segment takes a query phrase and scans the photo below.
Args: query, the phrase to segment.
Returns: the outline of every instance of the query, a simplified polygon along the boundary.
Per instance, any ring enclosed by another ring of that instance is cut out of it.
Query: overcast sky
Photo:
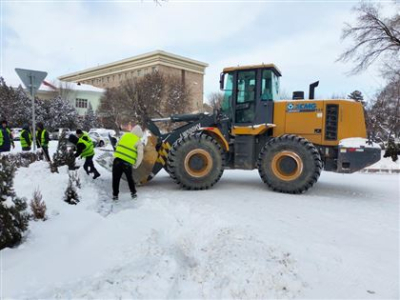
[[[317,89],[317,98],[329,97],[333,94],[346,95],[356,89],[361,90],[369,99],[384,83],[376,69],[372,68],[360,75],[354,76],[346,75],[353,65],[334,62],[346,46],[339,40],[344,22],[353,22],[355,17],[351,10],[357,1],[292,1],[288,2],[270,1],[214,1],[210,0],[184,1],[170,0],[160,6],[146,1],[35,1],[1,1],[2,20],[1,61],[1,74],[9,85],[21,84],[14,70],[20,68],[48,71],[49,82],[62,75],[159,49],[208,63],[205,78],[205,96],[219,89],[219,74],[223,67],[248,64],[274,63],[282,70],[281,86],[289,96],[293,90],[308,90],[308,84],[320,79],[320,85]],[[391,4],[381,3],[385,7]]]

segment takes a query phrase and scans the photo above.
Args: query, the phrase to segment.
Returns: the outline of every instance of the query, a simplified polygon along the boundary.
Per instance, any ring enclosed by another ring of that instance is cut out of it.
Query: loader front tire
[[[224,157],[223,152],[218,142],[213,139],[212,137],[205,134],[192,134],[181,138],[175,142],[168,156],[168,165],[167,167],[171,177],[183,188],[189,190],[201,190],[210,188],[220,179],[224,170]]]
[[[258,161],[258,167],[259,173],[262,179],[267,186],[275,191],[286,193],[299,194],[305,192],[316,183],[320,175],[322,167],[322,162],[319,152],[313,144],[304,138],[294,135],[284,135],[268,141],[260,153]]]

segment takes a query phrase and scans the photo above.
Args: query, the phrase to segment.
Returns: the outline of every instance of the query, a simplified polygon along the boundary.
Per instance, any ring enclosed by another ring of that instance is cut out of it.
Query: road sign
[[[31,70],[16,68],[15,70],[18,75],[27,89],[28,89],[29,93],[32,97],[32,135],[34,140],[33,143],[33,149],[35,152],[36,148],[36,132],[35,109],[35,95],[40,86],[47,75],[47,72]]]
[[[15,70],[18,75],[25,86],[28,90],[31,96],[34,97],[41,84],[47,75],[47,72],[31,70],[16,68]]]

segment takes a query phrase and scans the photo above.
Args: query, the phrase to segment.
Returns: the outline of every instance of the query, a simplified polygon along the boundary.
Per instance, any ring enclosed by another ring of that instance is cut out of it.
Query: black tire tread
[[[198,133],[186,135],[178,139],[173,145],[169,153],[167,163],[167,168],[169,172],[171,178],[182,188],[188,190],[201,190],[208,189],[215,185],[220,179],[223,173],[225,164],[225,156],[222,149],[221,145],[212,137],[206,134]],[[220,171],[216,177],[210,182],[204,182],[204,184],[196,186],[191,186],[182,182],[178,173],[177,167],[177,163],[180,158],[179,157],[178,151],[184,144],[191,143],[200,143],[203,141],[207,141],[212,143],[216,148],[221,158],[222,162],[222,166]]]
[[[260,152],[260,154],[257,163],[258,170],[261,178],[266,185],[271,189],[278,192],[284,193],[299,194],[303,193],[312,187],[318,180],[320,176],[322,168],[322,162],[319,151],[317,149],[311,142],[304,138],[293,134],[287,134],[274,138],[273,138],[267,142]],[[269,148],[278,143],[284,143],[288,141],[295,142],[305,148],[311,155],[314,165],[314,169],[313,173],[308,180],[306,184],[301,187],[294,190],[287,190],[280,188],[276,187],[268,177],[263,168],[263,160],[265,153]]]

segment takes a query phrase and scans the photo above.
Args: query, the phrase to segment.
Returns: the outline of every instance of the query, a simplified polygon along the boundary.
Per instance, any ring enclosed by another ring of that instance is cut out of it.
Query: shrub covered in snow
[[[64,201],[68,203],[68,204],[75,205],[80,202],[78,193],[77,192],[74,186],[73,180],[72,180],[70,176],[68,186],[65,192],[64,199]]]
[[[70,170],[74,170],[75,168],[75,158],[72,151],[69,151],[67,145],[67,139],[66,132],[67,131],[63,130],[59,138],[57,149],[53,156],[53,164],[55,168],[57,168],[64,165],[68,165],[68,166]]]
[[[39,190],[35,190],[33,196],[33,198],[30,203],[30,207],[32,211],[33,215],[33,218],[36,220],[46,220],[46,210],[47,208],[45,203],[42,199],[42,195],[40,191]]]
[[[38,160],[39,159],[38,155],[32,152],[19,152],[15,154],[11,154],[3,155],[3,156],[10,164],[18,168],[21,167],[27,167],[32,163]]]
[[[24,199],[17,198],[13,188],[13,183],[15,172],[15,166],[8,160],[6,156],[0,157],[0,250],[7,247],[12,247],[18,244],[21,240],[24,232],[28,227],[28,215],[25,211],[27,207],[26,200]]]
[[[73,182],[71,183],[74,183],[76,187],[80,189],[81,187],[81,183],[80,178],[77,172],[78,171],[71,171],[73,172],[69,172],[69,180]]]

